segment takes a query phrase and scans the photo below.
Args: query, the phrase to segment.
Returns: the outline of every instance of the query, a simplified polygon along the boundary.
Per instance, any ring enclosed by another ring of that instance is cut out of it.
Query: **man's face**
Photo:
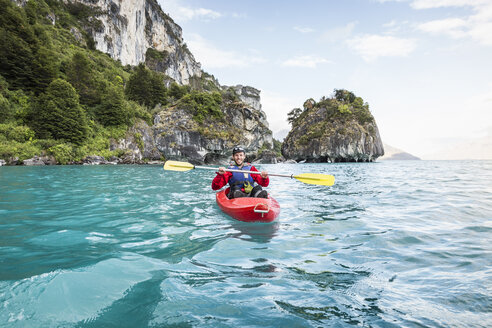
[[[242,164],[244,161],[245,157],[245,153],[243,152],[239,152],[235,154],[234,153],[233,158],[238,166],[242,165]]]

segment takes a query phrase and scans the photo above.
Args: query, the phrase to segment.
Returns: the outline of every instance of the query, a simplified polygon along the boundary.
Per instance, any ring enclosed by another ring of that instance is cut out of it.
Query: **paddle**
[[[309,184],[321,185],[332,186],[335,179],[333,175],[320,174],[314,173],[304,173],[297,175],[293,175],[273,174],[269,173],[270,176],[287,177],[294,178],[304,183]],[[173,161],[170,160],[165,162],[164,170],[181,171],[183,172],[194,169],[201,169],[218,170],[218,168],[207,167],[201,166],[196,166],[190,163],[185,162]],[[226,169],[226,171],[231,172],[235,172],[251,174],[261,174],[261,172],[251,171],[247,171],[231,169]]]

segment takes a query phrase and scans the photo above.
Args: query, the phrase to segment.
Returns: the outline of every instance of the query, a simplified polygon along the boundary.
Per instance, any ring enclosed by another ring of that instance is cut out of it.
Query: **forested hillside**
[[[10,0],[0,0],[0,90],[0,158],[8,162],[19,161],[36,156],[52,156],[61,164],[79,161],[90,154],[107,157],[123,155],[121,149],[110,151],[110,139],[120,139],[140,119],[152,124],[152,111],[158,107],[175,104],[179,101],[196,105],[191,109],[198,122],[205,116],[221,115],[217,110],[223,97],[229,95],[207,81],[194,81],[193,87],[179,85],[162,73],[149,70],[145,64],[132,67],[111,59],[108,55],[94,49],[94,43],[90,31],[100,28],[96,10],[81,3],[67,3],[55,0],[31,0],[21,7]],[[148,62],[165,54],[149,47],[146,58]]]

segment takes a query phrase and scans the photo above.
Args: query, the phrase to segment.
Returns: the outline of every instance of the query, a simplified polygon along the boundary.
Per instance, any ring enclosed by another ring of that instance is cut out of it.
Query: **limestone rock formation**
[[[75,0],[94,9],[97,14],[89,30],[95,42],[96,49],[106,53],[123,64],[135,65],[144,62],[152,69],[165,74],[181,85],[189,85],[194,88],[203,89],[203,85],[210,85],[204,90],[231,90],[233,97],[222,104],[221,109],[225,118],[221,121],[207,120],[207,123],[197,124],[190,112],[178,106],[162,109],[154,118],[154,125],[150,126],[144,122],[140,122],[132,128],[124,139],[111,142],[111,150],[122,149],[127,151],[123,162],[137,163],[147,160],[167,159],[171,158],[192,160],[197,163],[223,161],[229,154],[234,145],[241,144],[250,154],[254,154],[258,149],[266,144],[273,145],[272,133],[269,129],[265,113],[261,110],[260,91],[254,88],[240,85],[231,87],[223,86],[212,76],[203,72],[184,42],[181,29],[161,8],[155,0],[108,1],[104,0]],[[77,31],[73,31],[75,38]]]
[[[181,27],[174,22],[161,8],[156,0],[128,0],[124,1],[102,0],[74,0],[94,9],[95,17],[91,17],[93,23],[88,28],[94,40],[96,49],[109,54],[114,60],[120,60],[123,65],[136,65],[146,60],[146,55],[149,48],[159,51],[163,56],[154,63],[156,67],[160,67],[162,72],[171,77],[180,84],[188,84],[190,79],[195,76],[200,77],[202,73],[200,65],[189,50],[183,40]]]
[[[247,155],[253,155],[258,149],[266,144],[272,147],[273,143],[272,133],[269,128],[265,113],[261,110],[252,107],[241,101],[224,101],[220,107],[224,115],[222,119],[198,123],[188,111],[178,106],[165,109],[159,112],[155,118],[153,127],[156,147],[166,159],[188,159],[197,163],[222,163],[229,158],[233,147],[238,144],[243,146],[246,150]],[[259,90],[256,93],[259,99]]]
[[[190,111],[178,103],[174,106],[163,108],[155,115],[153,125],[140,121],[135,124],[122,140],[114,140],[111,144],[110,150],[121,149],[126,151],[122,163],[141,163],[147,160],[155,160],[170,159],[191,161],[195,164],[210,163],[226,163],[230,157],[232,149],[235,145],[243,145],[249,158],[255,158],[258,150],[263,147],[271,148],[273,144],[272,133],[268,126],[265,113],[240,101],[230,101],[224,100],[220,107],[223,114],[221,119],[205,118],[204,122],[198,122]],[[259,98],[259,91],[255,89],[255,93]]]
[[[307,101],[304,105],[304,111],[293,111],[292,129],[284,140],[282,148],[282,153],[285,158],[298,161],[317,162],[368,162],[373,161],[384,154],[384,149],[375,120],[369,110],[368,105],[363,103],[362,99],[345,90],[336,90],[333,98],[323,99],[318,103]]]
[[[237,85],[237,86],[232,87],[235,92],[238,96],[240,100],[248,105],[252,108],[259,111],[261,110],[260,94],[259,90],[252,87],[248,86]]]

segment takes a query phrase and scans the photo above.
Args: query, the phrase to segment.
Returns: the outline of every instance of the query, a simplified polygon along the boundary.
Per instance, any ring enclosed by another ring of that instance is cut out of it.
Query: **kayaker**
[[[261,174],[251,174],[226,171],[226,167],[219,167],[217,175],[212,182],[212,189],[217,191],[229,183],[230,187],[228,198],[251,197],[268,198],[268,194],[267,191],[262,189],[262,186],[266,188],[269,184],[269,179],[267,171],[261,171]],[[245,157],[245,150],[241,147],[237,146],[233,148],[233,156],[234,164],[229,165],[229,169],[243,170],[248,171],[258,171],[254,166],[249,163],[244,163]]]

